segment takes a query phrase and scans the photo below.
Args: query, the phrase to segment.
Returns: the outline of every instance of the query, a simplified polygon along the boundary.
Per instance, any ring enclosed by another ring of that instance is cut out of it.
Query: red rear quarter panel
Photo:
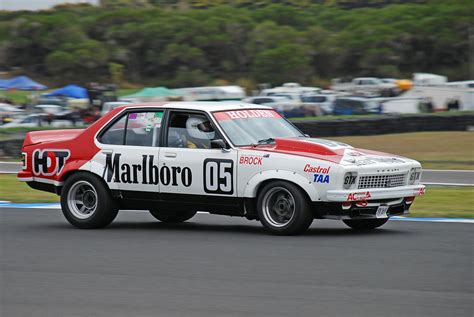
[[[122,106],[108,113],[86,129],[55,130],[43,131],[37,131],[28,133],[23,144],[22,151],[25,162],[23,170],[18,173],[18,179],[25,181],[37,181],[49,183],[57,183],[63,181],[66,175],[70,172],[78,170],[86,163],[100,150],[96,145],[94,141],[95,136],[100,129],[105,125],[119,112],[123,110]]]

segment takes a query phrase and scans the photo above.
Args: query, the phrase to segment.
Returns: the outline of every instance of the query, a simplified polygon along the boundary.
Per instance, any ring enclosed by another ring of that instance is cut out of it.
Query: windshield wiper
[[[263,145],[270,144],[275,142],[275,139],[273,138],[268,138],[266,139],[262,139],[257,141],[257,144],[252,144],[253,147],[255,147],[259,145]]]

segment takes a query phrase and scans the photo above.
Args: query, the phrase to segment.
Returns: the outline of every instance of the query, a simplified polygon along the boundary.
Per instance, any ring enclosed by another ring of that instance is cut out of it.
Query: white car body
[[[17,176],[34,188],[36,183],[50,185],[50,191],[61,192],[63,185],[68,189],[68,176],[78,171],[91,173],[101,179],[122,208],[151,209],[157,206],[179,210],[188,208],[261,220],[255,206],[261,199],[262,191],[274,182],[283,182],[302,192],[314,218],[343,219],[378,219],[407,213],[415,196],[423,195],[425,187],[419,183],[422,167],[417,161],[388,154],[354,148],[344,143],[306,137],[270,107],[242,103],[175,102],[160,104],[145,104],[114,109],[85,130],[55,131],[27,134],[23,148],[25,167]],[[176,118],[190,118],[197,116],[207,118],[213,127],[214,140],[209,147],[190,148],[173,135],[181,124]],[[111,138],[123,129],[135,144],[123,143],[121,133],[117,139]],[[48,165],[45,157],[53,153],[58,157],[56,164]],[[257,142],[254,137],[275,137]],[[293,137],[280,137],[274,133],[291,135]]]

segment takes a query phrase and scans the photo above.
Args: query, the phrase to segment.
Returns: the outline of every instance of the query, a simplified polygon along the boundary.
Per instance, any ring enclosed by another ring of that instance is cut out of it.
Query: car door
[[[237,181],[236,168],[237,151],[233,149],[211,148],[211,141],[223,139],[213,122],[205,112],[170,110],[167,116],[166,128],[164,134],[164,145],[160,150],[159,158],[161,175],[160,199],[164,201],[189,204],[212,205],[237,205],[236,198]],[[200,126],[208,126],[202,130]]]
[[[96,158],[97,162],[103,169],[102,176],[112,190],[118,190],[123,198],[134,199],[144,199],[159,200],[159,167],[158,163],[161,128],[161,123],[164,111],[160,109],[136,110],[130,109],[125,112],[98,136],[99,145],[102,155]]]

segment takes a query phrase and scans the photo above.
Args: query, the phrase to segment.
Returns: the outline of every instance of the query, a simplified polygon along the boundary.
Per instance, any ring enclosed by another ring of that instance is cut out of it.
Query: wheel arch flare
[[[294,184],[300,187],[308,196],[311,201],[318,201],[321,199],[319,194],[311,181],[307,178],[295,172],[286,170],[266,170],[258,173],[251,177],[244,186],[242,194],[242,197],[248,198],[252,198],[256,197],[259,189],[265,183],[269,181],[276,180],[286,181]]]

